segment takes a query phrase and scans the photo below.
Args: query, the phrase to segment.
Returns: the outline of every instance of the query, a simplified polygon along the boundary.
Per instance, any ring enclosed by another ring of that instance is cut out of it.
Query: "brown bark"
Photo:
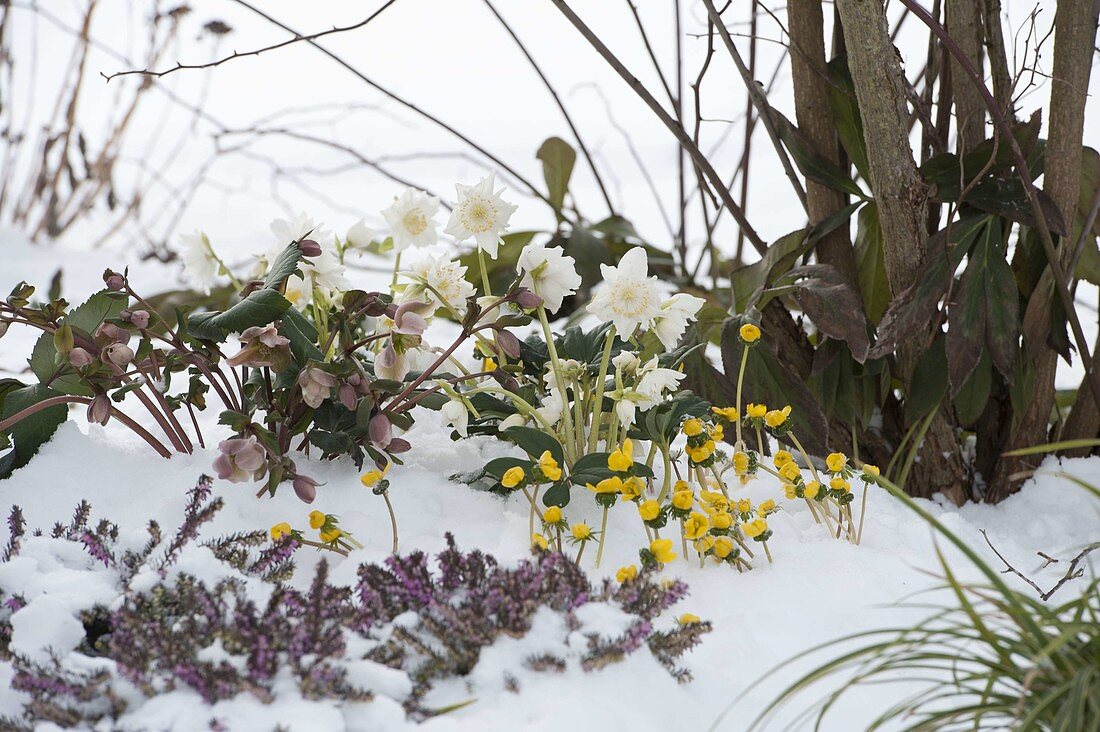
[[[791,0],[788,4],[788,29],[791,45],[790,53],[793,81],[796,119],[798,126],[819,156],[836,165],[841,165],[840,150],[829,98],[828,78],[824,46],[824,30],[821,0]],[[848,227],[839,227],[817,243],[816,247],[819,261],[835,266],[852,284],[859,282]],[[827,218],[847,205],[846,195],[808,179],[807,184],[807,205],[810,223],[815,224]]]
[[[1083,1],[1058,2],[1055,18],[1055,40],[1048,133],[1045,156],[1044,188],[1072,229],[1079,193],[1085,108],[1097,22],[1096,3]],[[1017,418],[1015,428],[1004,443],[1006,451],[1046,442],[1055,397],[1054,382],[1058,356],[1046,343],[1053,303],[1053,282],[1051,272],[1047,269],[1031,296],[1024,328],[1024,349],[1025,367],[1032,375],[1033,385],[1025,412]],[[1010,480],[1012,476],[1037,465],[1038,457],[1001,460],[991,482],[989,499],[995,503],[1019,489],[1019,482]],[[1066,271],[1072,271],[1074,248],[1063,242],[1059,247],[1058,255]],[[1075,241],[1073,231],[1066,241]]]
[[[983,69],[983,29],[980,4],[975,0],[947,0],[945,12],[946,28],[958,44],[960,49],[972,62],[980,73]],[[972,83],[955,84],[956,129],[957,133],[956,150],[961,155],[985,139],[985,105],[977,88]],[[952,79],[966,80],[966,73],[953,58],[950,62]]]
[[[994,97],[1004,116],[1011,121],[1016,117],[1012,97],[1012,81],[1009,69],[1002,25],[1000,0],[983,0],[982,19],[986,51],[989,61]]]
[[[914,281],[926,243],[927,190],[918,174],[908,139],[908,112],[905,100],[905,82],[896,51],[890,41],[888,26],[881,0],[836,0],[842,21],[849,62],[861,115],[869,161],[871,185],[878,207],[885,244],[885,264],[892,293],[896,296]],[[926,496],[941,492],[957,503],[964,498],[965,472],[955,428],[942,411],[931,422],[906,489],[911,495]],[[925,345],[914,340],[898,349],[897,362],[903,382],[909,384],[917,360]]]

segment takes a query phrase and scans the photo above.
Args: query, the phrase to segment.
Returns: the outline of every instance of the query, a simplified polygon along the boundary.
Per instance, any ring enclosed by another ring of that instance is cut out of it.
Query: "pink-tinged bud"
[[[256,326],[248,328],[240,334],[239,338],[242,345],[241,351],[226,360],[227,364],[234,367],[243,365],[256,368],[267,367],[280,371],[289,364],[291,357],[288,339],[278,333],[274,324],[262,327]]]
[[[97,395],[89,402],[87,410],[87,418],[88,422],[102,425],[106,425],[111,415],[111,403],[109,398],[104,394]]]
[[[146,329],[148,327],[150,320],[150,316],[148,312],[144,310],[138,310],[131,313],[130,322],[138,328],[142,330]]]
[[[344,383],[339,386],[338,396],[341,403],[350,411],[355,411],[357,400],[357,393],[355,387],[349,383]]]
[[[123,343],[113,343],[104,349],[101,354],[106,360],[118,366],[124,366],[130,363],[135,357],[134,351],[128,346]]]
[[[121,274],[108,269],[103,273],[103,279],[106,286],[109,290],[118,291],[124,289],[126,281],[125,277]]]
[[[71,365],[76,368],[86,368],[94,362],[94,357],[86,350],[80,347],[76,347],[70,351],[69,358]]]
[[[372,417],[369,423],[368,430],[369,436],[373,444],[384,449],[391,444],[393,438],[391,421],[383,414],[379,413]]]
[[[308,504],[313,502],[316,497],[316,486],[320,484],[313,479],[307,476],[299,474],[294,479],[292,484],[297,497],[304,502]]]
[[[496,339],[497,343],[501,348],[509,357],[518,359],[521,354],[519,339],[509,331],[503,329],[498,331]]]
[[[392,454],[399,454],[407,452],[411,449],[411,444],[406,440],[402,438],[393,438],[390,442],[386,449]]]
[[[490,376],[500,384],[505,390],[516,393],[520,390],[520,386],[518,380],[513,376],[507,372],[501,369],[496,369],[490,373]]]
[[[297,244],[303,256],[310,257],[315,257],[320,256],[322,252],[322,248],[316,241],[309,239],[303,239]]]
[[[515,301],[521,308],[529,310],[539,307],[543,302],[542,298],[525,288],[518,288],[515,293]]]
[[[124,344],[128,343],[131,337],[130,332],[111,323],[103,322],[97,329],[95,333],[95,338],[104,339],[111,342],[115,342]]]
[[[298,383],[301,388],[303,401],[312,408],[318,408],[324,400],[330,396],[332,388],[337,385],[336,377],[316,367],[310,367],[305,369],[299,374]]]

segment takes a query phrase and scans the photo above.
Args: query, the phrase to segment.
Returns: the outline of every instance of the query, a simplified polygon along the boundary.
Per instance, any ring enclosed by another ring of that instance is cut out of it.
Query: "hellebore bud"
[[[509,331],[501,329],[497,331],[497,343],[506,354],[512,358],[517,359],[521,356],[520,343],[517,337]]]
[[[393,439],[392,430],[392,426],[388,417],[380,413],[373,416],[369,422],[368,431],[372,443],[384,449],[391,444]]]
[[[515,302],[522,308],[526,310],[534,309],[538,307],[543,303],[543,299],[526,288],[518,288],[515,293]]]
[[[96,423],[102,425],[106,425],[111,415],[111,406],[110,399],[104,394],[98,394],[89,402],[87,410],[87,419],[89,423]]]
[[[72,366],[76,368],[85,368],[93,363],[94,358],[86,349],[79,347],[75,347],[69,353],[69,360]]]
[[[307,476],[299,474],[294,479],[292,484],[297,497],[304,502],[308,504],[313,502],[316,497],[316,486],[320,484],[315,480]]]
[[[311,239],[303,239],[297,244],[303,256],[310,257],[316,257],[321,255],[322,249],[320,245],[315,241]]]
[[[105,359],[118,366],[124,366],[130,363],[135,357],[134,351],[128,346],[123,343],[113,343],[105,348],[102,352],[102,355]]]
[[[266,472],[266,453],[255,437],[251,435],[246,438],[233,438],[222,441],[218,447],[221,454],[215,459],[213,466],[218,475],[219,479],[228,480],[233,483],[256,481],[262,479]]]
[[[402,438],[393,438],[387,447],[388,452],[392,454],[399,454],[407,452],[411,449],[411,444],[406,440]]]
[[[103,279],[106,286],[109,290],[116,291],[122,290],[125,286],[126,278],[121,274],[108,269],[103,272]]]
[[[138,310],[131,313],[130,317],[130,321],[133,325],[142,330],[146,329],[149,325],[150,319],[149,313],[145,310]]]

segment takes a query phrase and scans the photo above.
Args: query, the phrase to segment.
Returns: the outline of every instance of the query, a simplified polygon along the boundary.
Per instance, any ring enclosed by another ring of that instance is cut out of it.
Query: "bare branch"
[[[1020,578],[1034,589],[1043,601],[1047,601],[1064,585],[1068,582],[1083,576],[1085,569],[1078,566],[1090,553],[1100,548],[1100,542],[1095,542],[1084,547],[1072,560],[1065,574],[1050,589],[1045,591],[1033,580],[1011,565],[992,543],[985,530],[981,529],[980,531],[988,546],[1004,564],[1006,568],[1002,573],[1007,574],[1013,574]],[[1045,559],[1044,567],[1058,561],[1039,551],[1039,556]]]

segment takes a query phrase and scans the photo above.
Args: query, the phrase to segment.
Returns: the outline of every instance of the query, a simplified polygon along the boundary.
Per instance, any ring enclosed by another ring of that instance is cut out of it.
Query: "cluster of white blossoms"
[[[587,307],[589,313],[614,327],[607,337],[631,341],[650,330],[667,350],[674,349],[705,300],[682,292],[665,299],[657,277],[649,274],[647,250],[635,246],[615,266],[601,265],[602,281]],[[377,234],[361,220],[350,227],[343,241],[320,227],[304,213],[292,219],[271,222],[275,242],[273,250],[260,257],[252,277],[262,276],[276,255],[291,242],[309,239],[318,244],[321,253],[301,258],[300,271],[288,280],[286,296],[300,310],[322,297],[322,304],[335,303],[350,286],[345,273],[344,256],[371,251]],[[467,277],[467,267],[449,256],[425,254],[399,271],[403,282],[395,294],[403,312],[427,322],[439,308],[460,319],[468,299],[479,294]],[[456,184],[456,199],[443,232],[457,244],[472,240],[477,249],[496,260],[516,206],[506,202],[491,173],[474,185]],[[583,283],[574,259],[562,248],[535,242],[525,244],[517,259],[516,272],[522,287],[539,296],[544,314],[555,314]],[[634,423],[636,412],[652,408],[678,387],[682,373],[659,366],[655,357],[641,364],[636,354],[625,350],[614,359],[616,389],[608,394],[615,402],[618,419],[625,427]],[[439,244],[441,200],[423,191],[407,187],[381,212],[394,253]],[[376,366],[390,378],[400,378],[431,352],[419,339],[424,327],[408,328],[382,317],[377,326],[392,333],[387,342],[378,344],[379,358]],[[205,234],[198,232],[182,238],[180,255],[187,279],[206,292],[222,275],[240,284],[215,252]],[[569,405],[569,394],[563,394],[558,372],[570,364],[554,362],[545,382],[546,392],[537,411],[545,423],[558,424]],[[468,413],[460,400],[443,411],[445,420],[464,432]]]

